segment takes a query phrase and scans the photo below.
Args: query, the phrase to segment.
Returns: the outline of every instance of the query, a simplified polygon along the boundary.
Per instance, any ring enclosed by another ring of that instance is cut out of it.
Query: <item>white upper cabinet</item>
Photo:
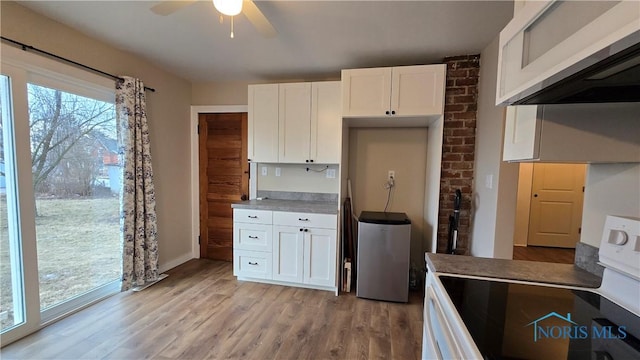
[[[249,161],[256,162],[278,162],[278,138],[279,104],[278,100],[279,96],[279,88],[278,84],[267,84],[263,85],[248,85],[248,155]]]
[[[630,44],[640,36],[640,1],[547,1],[530,1],[517,12],[512,20],[500,33],[496,104],[511,104],[536,92],[560,79],[561,75],[566,72],[577,72],[591,65],[586,59],[601,51],[602,58],[606,57],[612,49],[606,49],[613,44],[618,47],[627,42]]]
[[[340,81],[328,81],[324,82],[316,82],[312,83],[310,147],[309,152],[309,159],[316,163],[339,163],[341,158],[341,149],[342,141],[341,137],[342,131],[341,98],[341,85]]]
[[[279,146],[278,161],[281,163],[303,163],[309,159],[311,123],[311,83],[305,83],[279,84]]]
[[[321,163],[326,164],[339,163],[341,154],[341,128],[342,124],[340,86],[339,81],[290,83],[262,85],[249,85],[249,159],[254,162],[289,163]]]
[[[615,104],[537,105],[509,106],[507,110],[504,139],[503,160],[518,162],[536,161],[547,162],[609,163],[618,162],[640,162],[640,122],[637,114],[640,114],[640,103],[619,103]]]
[[[342,100],[344,117],[382,117],[387,116],[410,117],[442,114],[445,86],[445,79],[446,65],[441,64],[437,65],[430,65],[395,67],[359,69],[342,70]]]

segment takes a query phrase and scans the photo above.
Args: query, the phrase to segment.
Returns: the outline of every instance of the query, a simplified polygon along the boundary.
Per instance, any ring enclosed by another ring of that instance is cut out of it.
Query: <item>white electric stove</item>
[[[607,216],[599,251],[599,261],[605,268],[601,286],[597,289],[591,289],[567,286],[430,272],[427,277],[425,297],[423,347],[423,358],[430,359],[640,359],[640,218]]]

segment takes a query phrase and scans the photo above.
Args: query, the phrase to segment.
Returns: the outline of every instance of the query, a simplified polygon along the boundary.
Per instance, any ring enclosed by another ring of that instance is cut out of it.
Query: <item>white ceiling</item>
[[[340,69],[383,66],[439,63],[443,57],[479,53],[493,39],[512,17],[513,1],[255,1],[278,32],[277,37],[270,39],[262,38],[242,14],[235,18],[235,39],[229,38],[230,25],[227,18],[224,24],[218,23],[219,16],[210,1],[199,1],[168,16],[155,15],[149,9],[160,1],[19,1],[22,5],[89,35],[147,59],[170,72],[193,82],[260,81],[309,80],[339,77]]]

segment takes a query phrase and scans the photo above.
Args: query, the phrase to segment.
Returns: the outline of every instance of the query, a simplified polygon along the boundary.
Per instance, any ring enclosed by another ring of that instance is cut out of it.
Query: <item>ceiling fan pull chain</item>
[[[231,16],[231,29],[230,38],[234,39],[234,16]]]

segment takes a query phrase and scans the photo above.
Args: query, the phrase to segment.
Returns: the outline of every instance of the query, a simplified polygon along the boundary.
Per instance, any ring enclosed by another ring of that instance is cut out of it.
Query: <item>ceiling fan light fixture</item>
[[[221,13],[228,16],[234,16],[239,14],[242,10],[242,6],[243,0],[213,0],[214,7]]]

